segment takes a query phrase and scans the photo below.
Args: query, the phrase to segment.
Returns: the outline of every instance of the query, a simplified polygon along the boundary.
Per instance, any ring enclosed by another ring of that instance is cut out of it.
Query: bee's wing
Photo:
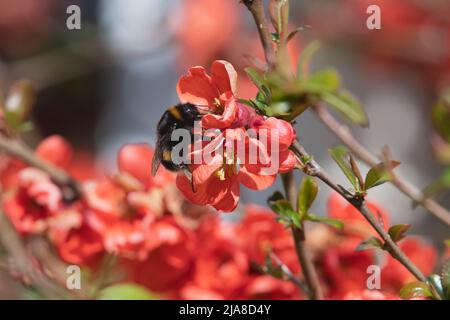
[[[160,165],[162,157],[162,154],[164,146],[164,141],[165,137],[163,136],[159,136],[157,142],[156,141],[156,146],[152,161],[152,176],[155,176]]]
[[[152,176],[155,176],[159,167],[160,163],[160,158],[158,154],[158,151],[156,150],[153,156],[152,163],[152,171],[151,169]]]

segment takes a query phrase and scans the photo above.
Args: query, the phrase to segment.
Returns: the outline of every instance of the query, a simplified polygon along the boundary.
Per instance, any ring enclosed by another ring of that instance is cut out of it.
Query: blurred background
[[[27,138],[32,143],[50,134],[61,134],[74,144],[80,157],[99,159],[113,167],[118,147],[127,142],[154,143],[156,125],[165,108],[177,102],[176,81],[190,66],[201,65],[208,67],[213,60],[224,59],[232,62],[239,72],[239,95],[244,98],[253,97],[256,91],[242,70],[247,64],[245,55],[250,54],[262,57],[262,51],[251,16],[238,0],[18,0],[12,1],[0,0],[0,87],[5,91],[16,80],[24,77],[32,80],[39,91],[38,101],[32,117],[37,127]],[[314,61],[314,68],[334,66],[341,72],[346,87],[364,103],[370,119],[370,129],[353,128],[356,135],[373,153],[378,153],[384,145],[389,145],[395,159],[402,162],[399,171],[422,189],[440,174],[442,167],[435,159],[429,137],[432,129],[431,109],[450,80],[450,4],[447,0],[302,0],[292,1],[291,18],[292,28],[305,26],[289,47],[294,65],[299,53],[313,40],[319,40],[323,46]],[[441,245],[441,240],[449,231],[421,208],[413,209],[411,201],[392,186],[386,185],[371,192],[371,198],[382,204],[392,215],[394,223],[405,222],[413,224],[412,233],[421,234]],[[307,112],[297,122],[296,127],[300,140],[315,157],[338,181],[345,179],[328,155],[327,149],[339,143],[311,113]],[[366,8],[372,4],[381,6],[382,30],[368,30]],[[67,30],[67,6],[77,4],[81,10],[81,30]],[[278,185],[264,192],[243,191],[242,202],[263,203]],[[324,215],[328,189],[324,187],[314,212]],[[450,206],[449,196],[440,199],[446,207]]]

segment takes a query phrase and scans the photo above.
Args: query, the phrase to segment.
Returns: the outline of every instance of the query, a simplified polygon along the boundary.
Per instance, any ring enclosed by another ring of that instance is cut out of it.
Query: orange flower
[[[175,175],[162,167],[154,177],[151,174],[151,162],[153,157],[154,151],[149,145],[142,143],[138,144],[129,144],[122,146],[118,153],[117,162],[121,174],[126,174],[138,180],[145,188],[156,187],[163,187],[168,185],[168,183],[175,181]]]
[[[263,265],[268,252],[272,252],[285,264],[289,267],[292,272],[296,273],[300,271],[300,267],[296,256],[293,239],[291,233],[281,224],[276,221],[276,216],[271,210],[255,205],[247,205],[244,218],[240,222],[238,226],[238,232],[240,240],[251,260]]]
[[[369,265],[375,264],[373,252],[367,251],[354,251],[362,240],[356,237],[348,237],[338,244],[330,247],[326,249],[321,258],[320,263],[324,273],[324,277],[327,281],[328,287],[328,297],[332,299],[341,299],[347,292],[355,290],[364,290],[366,286],[367,275],[366,271]]]
[[[290,123],[276,118],[258,118],[252,116],[252,112],[243,107],[242,116],[237,122],[239,127],[225,129],[209,143],[204,142],[202,150],[194,150],[191,155],[194,160],[199,154],[203,160],[202,164],[193,164],[191,168],[195,189],[193,190],[191,182],[183,175],[177,175],[177,185],[189,201],[199,205],[210,205],[220,211],[229,212],[235,209],[239,201],[241,184],[252,190],[260,190],[270,187],[275,181],[277,174],[292,170],[296,162],[296,158],[289,148],[295,138],[295,132]],[[248,133],[245,128],[254,129],[253,134]],[[266,135],[266,142],[261,139],[262,134]],[[273,143],[278,143],[272,152]],[[222,151],[214,152],[218,149]]]
[[[240,184],[254,190],[259,190],[264,189],[272,185],[276,178],[276,173],[268,174],[261,174],[259,170],[261,166],[250,164],[246,161],[241,162],[237,154],[229,154],[225,151],[211,155],[213,156],[202,164],[196,164],[191,166],[191,168],[195,190],[192,189],[191,182],[183,175],[178,175],[177,180],[177,186],[183,193],[188,200],[199,205],[210,205],[218,210],[228,212],[233,211],[236,207],[238,203],[240,195]],[[234,144],[247,138],[242,128],[237,129],[227,129],[225,133],[217,136],[208,146],[200,150],[203,156],[212,149],[207,148],[211,145],[215,148],[218,144],[224,144],[226,149],[227,145],[231,148],[230,144]],[[245,158],[248,159],[248,147]],[[234,150],[238,149],[233,147]]]
[[[165,293],[173,296],[186,282],[190,278],[194,261],[196,248],[195,235],[191,230],[182,227],[176,223],[174,218],[169,216],[157,221],[152,227],[149,234],[148,240],[151,250],[145,259],[124,259],[122,262],[127,269],[131,280],[143,285],[152,290]]]
[[[249,278],[249,263],[245,254],[238,245],[235,226],[232,224],[222,222],[217,219],[208,219],[197,232],[197,246],[201,246],[201,250],[196,251],[192,277],[180,291],[181,298],[186,299],[238,299],[242,297],[244,288]]]
[[[204,68],[200,66],[190,68],[188,75],[180,78],[177,86],[177,90],[179,98],[182,103],[191,103],[198,106],[204,106],[208,107],[209,113],[202,116],[202,126],[205,128],[225,128],[230,126],[236,118],[237,112],[237,106],[235,97],[236,89],[237,74],[233,66],[227,61],[217,60],[212,63],[211,70],[211,76],[207,74]]]
[[[5,212],[19,233],[24,234],[37,234],[45,232],[48,226],[48,219],[56,215],[63,206],[62,198],[62,194],[59,188],[52,182],[47,174],[35,168],[27,168],[22,170],[18,173],[19,185],[16,190],[12,190],[4,196],[4,208]]]
[[[61,258],[68,263],[92,267],[95,267],[105,253],[102,236],[90,226],[90,216],[94,214],[88,211],[84,206],[74,204],[73,208],[59,214],[58,219],[60,223],[55,222],[49,231],[49,238],[56,247]]]

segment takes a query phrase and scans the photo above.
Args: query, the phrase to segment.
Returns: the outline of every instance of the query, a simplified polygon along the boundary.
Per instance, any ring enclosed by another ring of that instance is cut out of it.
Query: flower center
[[[222,167],[218,169],[215,173],[216,177],[221,181],[223,181],[227,178],[233,175],[236,175],[238,171],[239,165],[239,159],[236,159],[234,155],[233,155],[226,152],[224,154]]]
[[[216,114],[222,114],[224,112],[224,108],[220,100],[216,97],[213,102],[213,112]]]

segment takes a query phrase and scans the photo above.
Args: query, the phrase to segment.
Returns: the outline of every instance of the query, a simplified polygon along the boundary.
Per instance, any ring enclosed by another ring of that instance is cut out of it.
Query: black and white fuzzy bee
[[[192,180],[192,175],[187,164],[181,163],[175,163],[172,158],[172,150],[180,141],[173,141],[172,134],[176,129],[188,129],[193,137],[194,122],[199,121],[204,113],[201,109],[201,107],[188,103],[180,103],[169,108],[162,116],[157,126],[157,137],[156,148],[152,163],[152,175],[155,175],[161,163],[166,169],[175,172],[182,171],[191,182],[193,190],[195,191]]]

